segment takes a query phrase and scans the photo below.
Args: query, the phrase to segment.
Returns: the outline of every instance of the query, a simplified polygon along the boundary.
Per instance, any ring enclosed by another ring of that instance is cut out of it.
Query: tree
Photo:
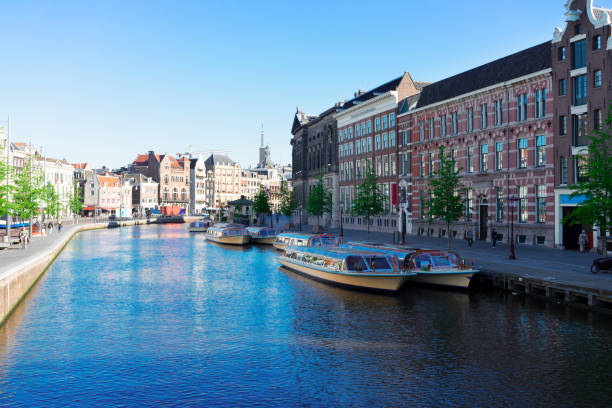
[[[439,146],[439,152],[440,162],[438,170],[432,172],[432,179],[430,183],[431,189],[428,204],[430,220],[437,219],[446,222],[448,242],[448,249],[450,252],[451,246],[451,238],[450,227],[452,223],[458,220],[462,217],[465,203],[464,196],[466,189],[461,183],[461,179],[459,175],[459,169],[454,171],[454,161],[446,157],[444,146]]]
[[[332,194],[325,186],[323,180],[323,169],[317,179],[317,184],[312,189],[308,197],[306,208],[309,213],[317,217],[317,225],[319,225],[319,218],[325,213],[331,213],[333,208],[332,201]]]
[[[258,192],[254,197],[253,202],[253,210],[257,217],[262,214],[267,214],[271,212],[268,196],[266,191],[263,185],[260,185],[260,188]]]
[[[364,218],[367,225],[367,237],[370,238],[370,221],[372,217],[386,213],[385,204],[385,197],[377,184],[377,177],[373,174],[368,160],[365,167],[364,181],[357,188],[355,199],[351,201],[351,214]]]
[[[10,206],[8,193],[10,192],[11,188],[6,182],[8,173],[10,170],[10,166],[6,161],[6,157],[3,153],[2,147],[0,145],[0,217],[3,217],[9,213]]]
[[[612,220],[612,104],[608,109],[605,129],[594,130],[589,137],[588,156],[578,156],[578,160],[581,166],[581,176],[575,184],[569,187],[572,192],[569,197],[573,198],[581,196],[586,198],[582,204],[575,209],[570,216],[566,217],[563,221],[573,224],[590,224],[599,227],[600,231],[601,246],[603,253],[607,256],[607,244],[606,239]]]
[[[297,203],[295,199],[293,191],[289,191],[286,181],[282,181],[280,190],[281,200],[280,213],[286,216],[290,217],[297,208]]]
[[[15,174],[11,195],[11,199],[10,212],[12,216],[22,221],[29,220],[37,215],[39,208],[39,200],[41,192],[41,178],[39,174],[32,174],[31,165],[31,161],[28,161],[25,167],[19,172]]]
[[[75,180],[73,187],[73,191],[71,194],[69,201],[69,207],[72,213],[76,215],[80,213],[83,207],[83,197],[81,194],[79,186]]]
[[[43,188],[42,193],[42,199],[46,205],[46,213],[51,217],[58,217],[59,215],[61,206],[59,201],[59,197],[54,187],[51,183],[47,183]]]

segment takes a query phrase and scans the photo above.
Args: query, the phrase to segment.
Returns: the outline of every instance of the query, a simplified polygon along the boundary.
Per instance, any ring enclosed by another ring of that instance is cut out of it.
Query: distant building
[[[196,215],[205,213],[208,206],[206,191],[206,166],[204,160],[200,155],[196,158],[190,158],[190,206],[191,214]]]
[[[159,209],[158,194],[159,184],[150,177],[137,173],[136,173],[125,176],[131,181],[132,189],[132,202],[133,214],[136,216],[146,216],[148,211],[155,209]]]
[[[158,198],[162,214],[175,215],[180,213],[189,214],[190,198],[190,160],[186,157],[182,157],[178,160],[172,156],[166,154],[162,155],[155,154],[152,150],[146,154],[140,154],[130,165],[128,170],[132,173],[139,173],[151,178],[159,184]]]
[[[228,202],[239,199],[241,195],[241,191],[240,187],[242,172],[240,164],[234,161],[226,155],[216,154],[211,154],[205,161],[205,165],[208,177],[212,177],[213,182],[212,189],[208,188],[206,195],[213,198],[213,201],[209,203],[212,208],[217,208],[227,205]]]
[[[119,215],[119,209],[122,204],[122,190],[120,178],[118,176],[110,174],[92,174],[87,181],[85,189],[86,193],[84,199],[84,211],[98,214],[111,215]],[[131,193],[130,195],[130,209],[131,207]]]
[[[33,171],[41,171],[43,178],[43,183],[52,185],[58,196],[60,207],[59,217],[66,217],[71,215],[71,211],[69,207],[69,201],[72,196],[74,187],[74,167],[64,159],[60,160],[47,157],[43,157],[35,155],[32,164]],[[46,209],[43,202],[41,209]]]

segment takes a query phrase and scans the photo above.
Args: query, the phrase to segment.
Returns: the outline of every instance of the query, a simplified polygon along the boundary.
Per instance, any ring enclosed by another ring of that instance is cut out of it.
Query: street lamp
[[[339,204],[340,214],[340,235],[342,241],[343,233],[343,216],[344,204],[342,203]]]
[[[514,220],[514,209],[516,208],[518,199],[515,195],[514,195],[509,198],[510,202],[511,214],[510,218],[511,224],[511,232],[509,254],[509,259],[513,260],[516,259],[515,251],[514,238],[514,232],[513,228]]]
[[[299,231],[302,231],[302,204],[300,204],[299,207],[300,220],[299,225]]]

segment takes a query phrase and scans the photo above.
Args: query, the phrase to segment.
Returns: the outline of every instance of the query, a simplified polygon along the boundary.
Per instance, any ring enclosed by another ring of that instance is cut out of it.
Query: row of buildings
[[[291,167],[278,165],[272,162],[269,146],[265,145],[262,130],[257,167],[244,168],[227,155],[214,153],[205,158],[202,154],[181,154],[177,157],[166,154],[158,154],[153,151],[137,155],[133,162],[119,169],[113,170],[105,168],[95,169],[86,163],[69,163],[65,159],[59,160],[46,157],[30,145],[23,143],[7,143],[7,136],[0,140],[0,146],[4,152],[8,152],[9,161],[16,171],[22,171],[28,162],[32,163],[33,172],[42,172],[44,184],[52,184],[60,197],[60,217],[70,216],[69,202],[76,182],[83,198],[83,214],[89,216],[105,214],[126,217],[154,214],[174,215],[183,214],[198,215],[228,207],[228,203],[243,197],[250,200],[262,187],[267,191],[272,209],[278,211],[281,203],[280,192],[283,183],[287,183],[287,188],[291,189]]]
[[[556,28],[551,40],[434,83],[416,82],[408,72],[369,91],[358,90],[349,101],[340,102],[318,115],[307,115],[297,108],[292,127],[293,185],[299,204],[303,205],[322,168],[336,206],[328,222],[337,226],[341,212],[345,228],[365,229],[364,220],[350,215],[350,206],[368,165],[376,175],[386,199],[387,214],[374,220],[374,226],[383,231],[397,231],[420,235],[445,236],[445,226],[428,218],[427,199],[430,193],[429,180],[439,158],[439,147],[444,146],[446,153],[454,160],[468,190],[464,218],[453,226],[451,235],[460,238],[470,228],[480,240],[489,240],[493,227],[505,241],[509,239],[509,226],[513,221],[518,242],[536,245],[576,248],[582,227],[592,234],[591,242],[595,244],[597,232],[591,226],[569,225],[562,222],[585,198],[570,198],[569,186],[582,176],[578,156],[587,154],[587,135],[593,130],[602,128],[612,92],[612,11],[594,6],[592,0],[569,0],[566,4],[566,24],[564,29]]]

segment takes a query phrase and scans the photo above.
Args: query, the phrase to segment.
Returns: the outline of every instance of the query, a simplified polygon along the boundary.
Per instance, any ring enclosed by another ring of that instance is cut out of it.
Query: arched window
[[[185,188],[183,188],[181,194],[181,199],[182,201],[186,201],[187,199],[186,191]]]
[[[173,190],[173,201],[177,201],[178,197],[178,194],[176,186]]]
[[[165,184],[168,184],[169,180],[169,179],[168,175],[165,175],[164,180]]]
[[[169,199],[169,189],[170,188],[166,187],[164,189],[163,195],[163,199],[164,201],[168,201]]]

